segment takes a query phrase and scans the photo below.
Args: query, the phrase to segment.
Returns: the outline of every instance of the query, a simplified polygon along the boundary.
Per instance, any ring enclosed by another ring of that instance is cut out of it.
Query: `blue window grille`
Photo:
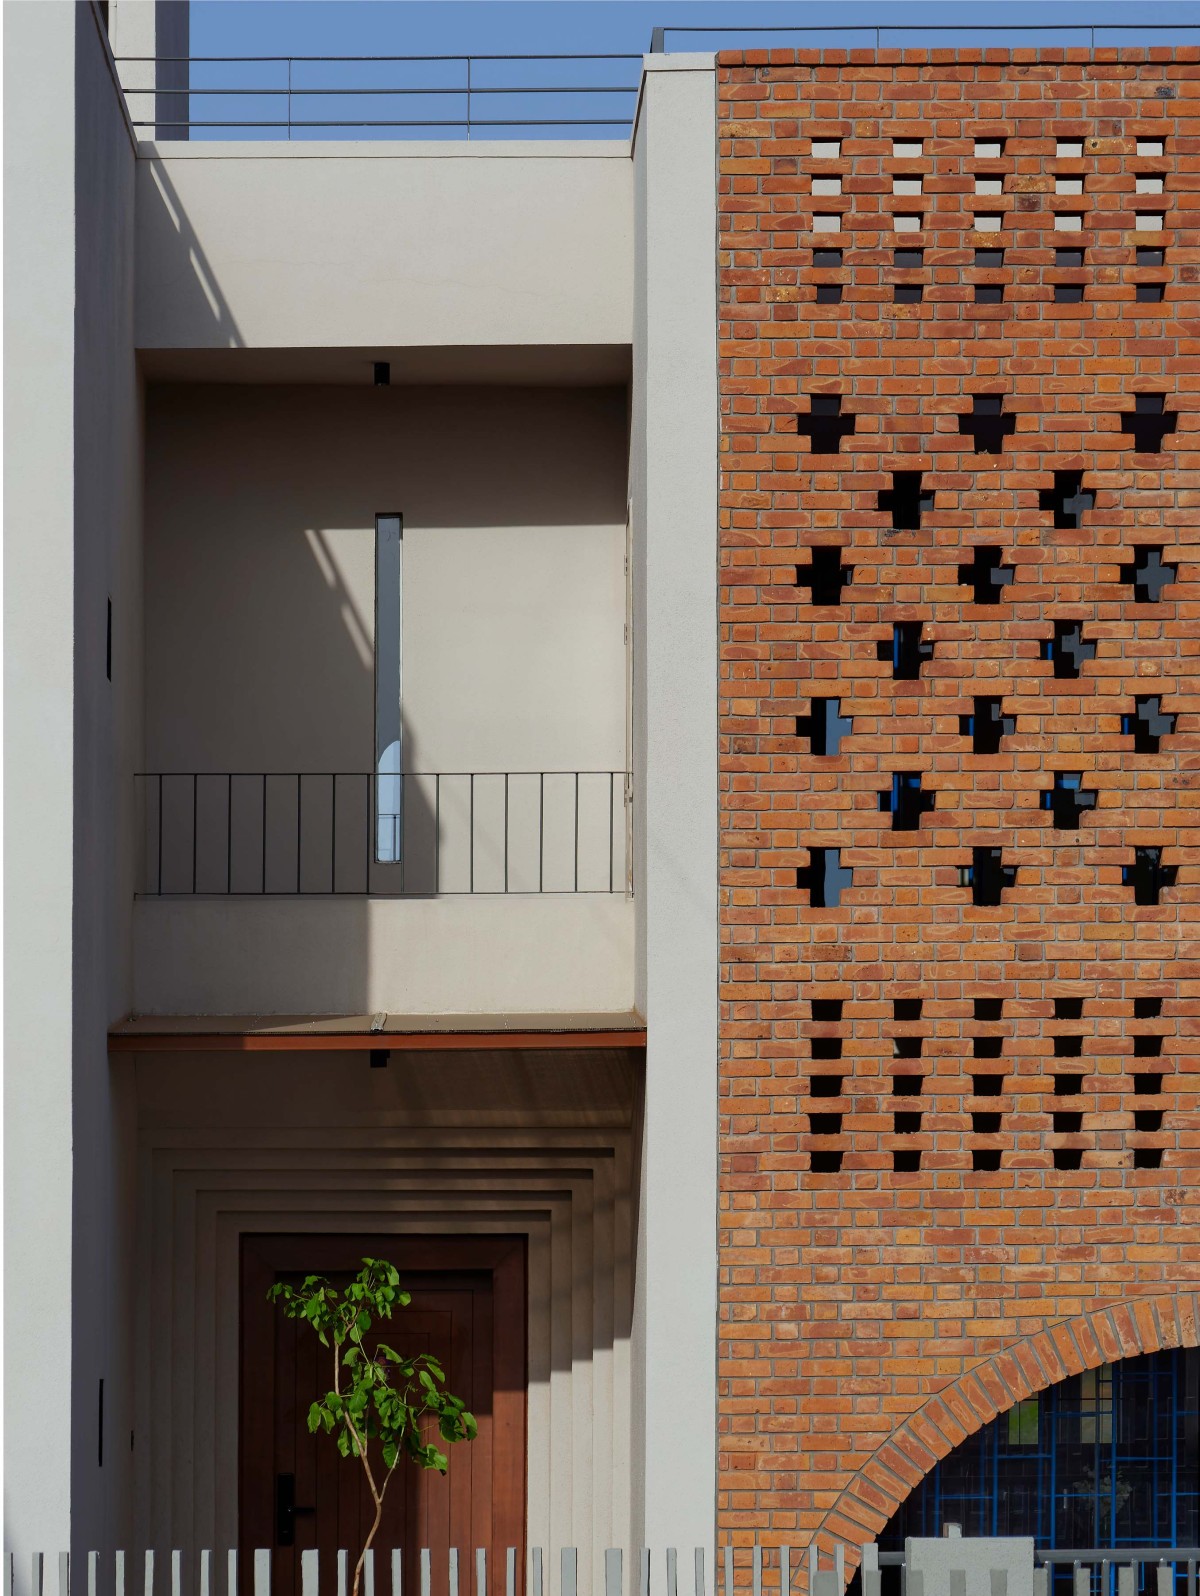
[[[884,1549],[900,1549],[905,1536],[937,1536],[947,1522],[961,1525],[963,1535],[1031,1535],[1040,1549],[1195,1546],[1200,1528],[1200,1352],[1186,1348],[1136,1357],[1074,1376],[1022,1402],[972,1435],[937,1465],[902,1505],[879,1540]],[[1055,1572],[1055,1589],[1069,1590],[1069,1568]]]

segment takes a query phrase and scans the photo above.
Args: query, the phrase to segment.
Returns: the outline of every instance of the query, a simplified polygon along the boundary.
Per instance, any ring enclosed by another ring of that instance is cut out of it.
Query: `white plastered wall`
[[[632,176],[625,142],[541,141],[319,143],[307,140],[290,144],[197,141],[183,148],[146,146],[138,169],[138,344],[145,349],[326,346],[629,345],[632,297]]]
[[[629,1325],[632,1259],[630,1120],[634,1064],[631,1054],[599,1050],[584,1054],[394,1054],[388,1070],[371,1071],[362,1055],[140,1056],[136,1068],[140,1124],[139,1175],[138,1544],[190,1547],[236,1544],[239,1237],[247,1231],[524,1234],[529,1248],[528,1534],[531,1546],[580,1546],[584,1596],[606,1546],[630,1544]]]
[[[122,1153],[131,1128],[129,1106],[108,1075],[107,1024],[129,1007],[130,836],[133,746],[140,743],[137,627],[140,517],[140,406],[132,340],[134,151],[107,64],[96,7],[16,3],[6,9],[6,407],[5,560],[7,916],[6,969],[6,1439],[6,1539],[15,1553],[18,1590],[30,1575],[28,1551],[99,1545],[122,1533],[128,1500],[127,1454],[111,1444],[127,1415]],[[115,612],[112,682],[105,668],[108,597]],[[105,1381],[105,1451],[100,1452],[99,1381]],[[31,1445],[29,1437],[49,1434],[54,1445]]]
[[[716,1444],[718,927],[717,822],[717,531],[718,423],[716,327],[716,121],[712,56],[648,57],[635,142],[637,240],[631,493],[634,561],[634,848],[637,894],[637,1004],[647,1021],[646,1077],[640,1140],[640,1194],[634,1329],[634,1467],[635,1535],[649,1545],[712,1546],[715,1526]]]

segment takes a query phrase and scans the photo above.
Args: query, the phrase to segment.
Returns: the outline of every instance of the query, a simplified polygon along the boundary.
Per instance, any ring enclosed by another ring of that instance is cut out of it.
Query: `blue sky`
[[[1200,39],[1196,0],[915,0],[834,0],[823,7],[789,0],[192,0],[192,56],[355,56],[644,52],[654,27],[667,27],[669,49],[711,49],[741,43],[873,45],[875,36],[852,25],[885,24],[884,43],[985,43],[971,25],[1002,25],[1006,32],[988,41],[998,44],[1080,44],[1088,24],[1117,26],[1102,42],[1141,43],[1153,38],[1144,23],[1173,25],[1157,42]],[[336,89],[336,94],[292,96],[293,137],[365,136],[349,122],[363,116],[422,124],[389,128],[384,137],[463,136],[465,66],[461,61],[423,64],[292,66],[293,87]],[[636,61],[581,63],[481,63],[472,66],[472,120],[513,125],[473,128],[473,136],[618,135],[633,98],[628,92],[521,94],[517,89],[633,85],[638,77]],[[285,87],[289,68],[284,61],[194,66],[192,85],[253,90]],[[286,120],[285,95],[193,96],[192,119]],[[279,128],[215,129],[212,136],[280,137]],[[424,95],[351,95],[351,88],[424,88]],[[555,118],[594,118],[586,127],[547,125]],[[300,126],[340,117],[349,121],[335,129]],[[796,33],[781,30],[835,26],[837,31]],[[919,29],[937,25],[948,31],[921,35]],[[764,26],[781,32],[749,33]]]

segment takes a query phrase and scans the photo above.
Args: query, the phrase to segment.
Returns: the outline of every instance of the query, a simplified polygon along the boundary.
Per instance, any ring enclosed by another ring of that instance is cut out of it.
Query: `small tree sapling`
[[[333,1437],[342,1456],[359,1458],[375,1508],[374,1519],[355,1566],[352,1596],[358,1596],[365,1558],[380,1526],[385,1496],[399,1461],[406,1457],[419,1468],[446,1472],[448,1459],[434,1442],[422,1439],[421,1424],[426,1415],[436,1416],[439,1438],[448,1444],[475,1439],[478,1425],[462,1400],[445,1390],[445,1374],[436,1358],[426,1352],[406,1357],[379,1341],[372,1350],[365,1341],[378,1319],[391,1319],[394,1307],[407,1307],[412,1297],[400,1287],[397,1268],[382,1259],[364,1258],[358,1276],[340,1292],[321,1276],[309,1275],[299,1287],[277,1282],[267,1294],[291,1318],[305,1322],[332,1354],[332,1388],[310,1406],[307,1425],[312,1434],[322,1430]]]

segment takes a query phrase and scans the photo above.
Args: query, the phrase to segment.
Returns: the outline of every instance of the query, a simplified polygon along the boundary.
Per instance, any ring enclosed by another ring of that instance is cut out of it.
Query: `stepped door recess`
[[[464,1398],[479,1423],[478,1439],[449,1448],[450,1466],[445,1478],[402,1461],[388,1491],[376,1543],[376,1593],[390,1591],[388,1563],[392,1549],[402,1550],[404,1590],[419,1590],[419,1548],[431,1548],[433,1589],[447,1589],[449,1548],[459,1548],[464,1579],[471,1580],[475,1549],[487,1549],[490,1586],[509,1546],[517,1549],[518,1569],[523,1568],[526,1513],[526,1266],[524,1237],[248,1235],[242,1241],[239,1486],[241,1547],[273,1549],[273,1596],[300,1596],[301,1550],[316,1547],[329,1574],[338,1549],[348,1550],[351,1569],[374,1516],[373,1504],[357,1459],[341,1459],[330,1436],[309,1434],[306,1421],[310,1403],[331,1386],[331,1359],[308,1328],[288,1319],[266,1299],[269,1287],[280,1278],[297,1283],[308,1273],[326,1274],[336,1285],[352,1276],[364,1255],[385,1258],[394,1263],[413,1302],[385,1322],[380,1338],[402,1353],[429,1351],[442,1361],[449,1389]]]

